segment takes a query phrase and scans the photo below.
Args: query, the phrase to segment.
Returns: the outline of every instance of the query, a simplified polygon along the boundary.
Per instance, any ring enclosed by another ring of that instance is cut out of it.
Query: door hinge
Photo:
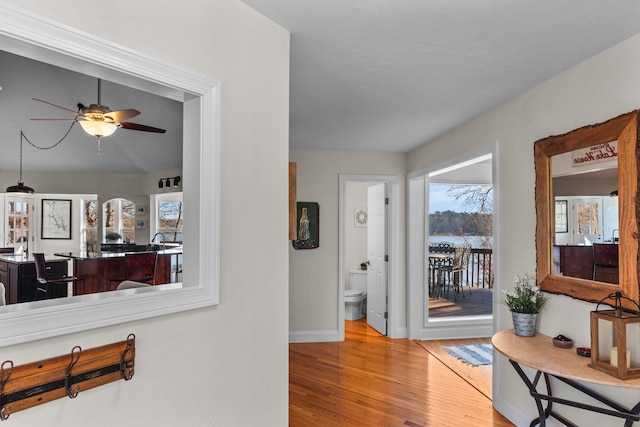
[[[385,205],[388,205],[389,203],[389,198],[387,197],[385,197]]]
[[[389,256],[387,255],[385,255],[385,262],[388,262],[389,260]]]
[[[384,314],[384,318],[385,320],[388,319],[388,312],[385,312]]]

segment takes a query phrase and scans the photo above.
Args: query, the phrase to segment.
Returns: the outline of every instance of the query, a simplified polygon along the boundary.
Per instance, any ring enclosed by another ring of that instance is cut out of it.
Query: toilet
[[[353,270],[349,272],[349,279],[348,288],[344,290],[345,312],[345,320],[356,320],[360,319],[366,315],[367,271],[359,270]]]

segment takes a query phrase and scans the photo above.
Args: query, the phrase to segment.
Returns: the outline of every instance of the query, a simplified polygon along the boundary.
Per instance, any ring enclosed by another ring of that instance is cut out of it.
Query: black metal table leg
[[[546,419],[551,416],[567,426],[574,427],[578,426],[561,415],[553,411],[553,402],[561,404],[619,418],[625,419],[624,427],[631,427],[633,423],[640,420],[640,403],[636,404],[632,409],[626,407],[587,387],[576,381],[558,376],[545,373],[546,372],[536,371],[533,381],[530,380],[516,361],[508,359],[518,374],[529,390],[530,395],[534,398],[539,416],[530,423],[530,427],[537,425],[544,427],[546,424]],[[604,408],[570,400],[553,396],[549,377],[551,376],[590,397],[606,405],[611,409]],[[538,392],[537,387],[541,374],[545,377],[546,394]],[[542,400],[548,401],[545,409]]]

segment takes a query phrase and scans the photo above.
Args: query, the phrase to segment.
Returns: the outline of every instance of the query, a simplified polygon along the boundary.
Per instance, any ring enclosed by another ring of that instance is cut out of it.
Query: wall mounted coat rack
[[[0,419],[5,420],[13,413],[63,397],[75,398],[80,392],[121,379],[128,381],[133,377],[135,354],[135,334],[129,334],[127,340],[82,351],[81,346],[75,346],[68,355],[63,355],[15,367],[10,360],[3,362],[0,368]]]

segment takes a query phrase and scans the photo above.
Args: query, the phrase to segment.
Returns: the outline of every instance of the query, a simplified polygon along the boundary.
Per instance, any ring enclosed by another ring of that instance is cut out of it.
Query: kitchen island
[[[72,259],[74,276],[84,280],[85,286],[84,293],[95,293],[115,290],[118,281],[128,279],[128,274],[125,268],[125,259],[127,255],[144,253],[139,251],[133,252],[59,252],[54,255]],[[182,248],[174,248],[162,250],[144,252],[153,252],[157,255],[153,278],[149,283],[154,285],[181,282]]]
[[[35,264],[32,255],[23,253],[21,254],[0,254],[0,280],[5,286],[5,296],[7,304],[13,304],[38,300]],[[58,256],[52,256],[46,255],[45,259],[47,270],[49,277],[62,277],[67,275],[68,267],[68,259]],[[67,296],[67,286],[56,286],[51,289],[50,298],[63,297]]]

